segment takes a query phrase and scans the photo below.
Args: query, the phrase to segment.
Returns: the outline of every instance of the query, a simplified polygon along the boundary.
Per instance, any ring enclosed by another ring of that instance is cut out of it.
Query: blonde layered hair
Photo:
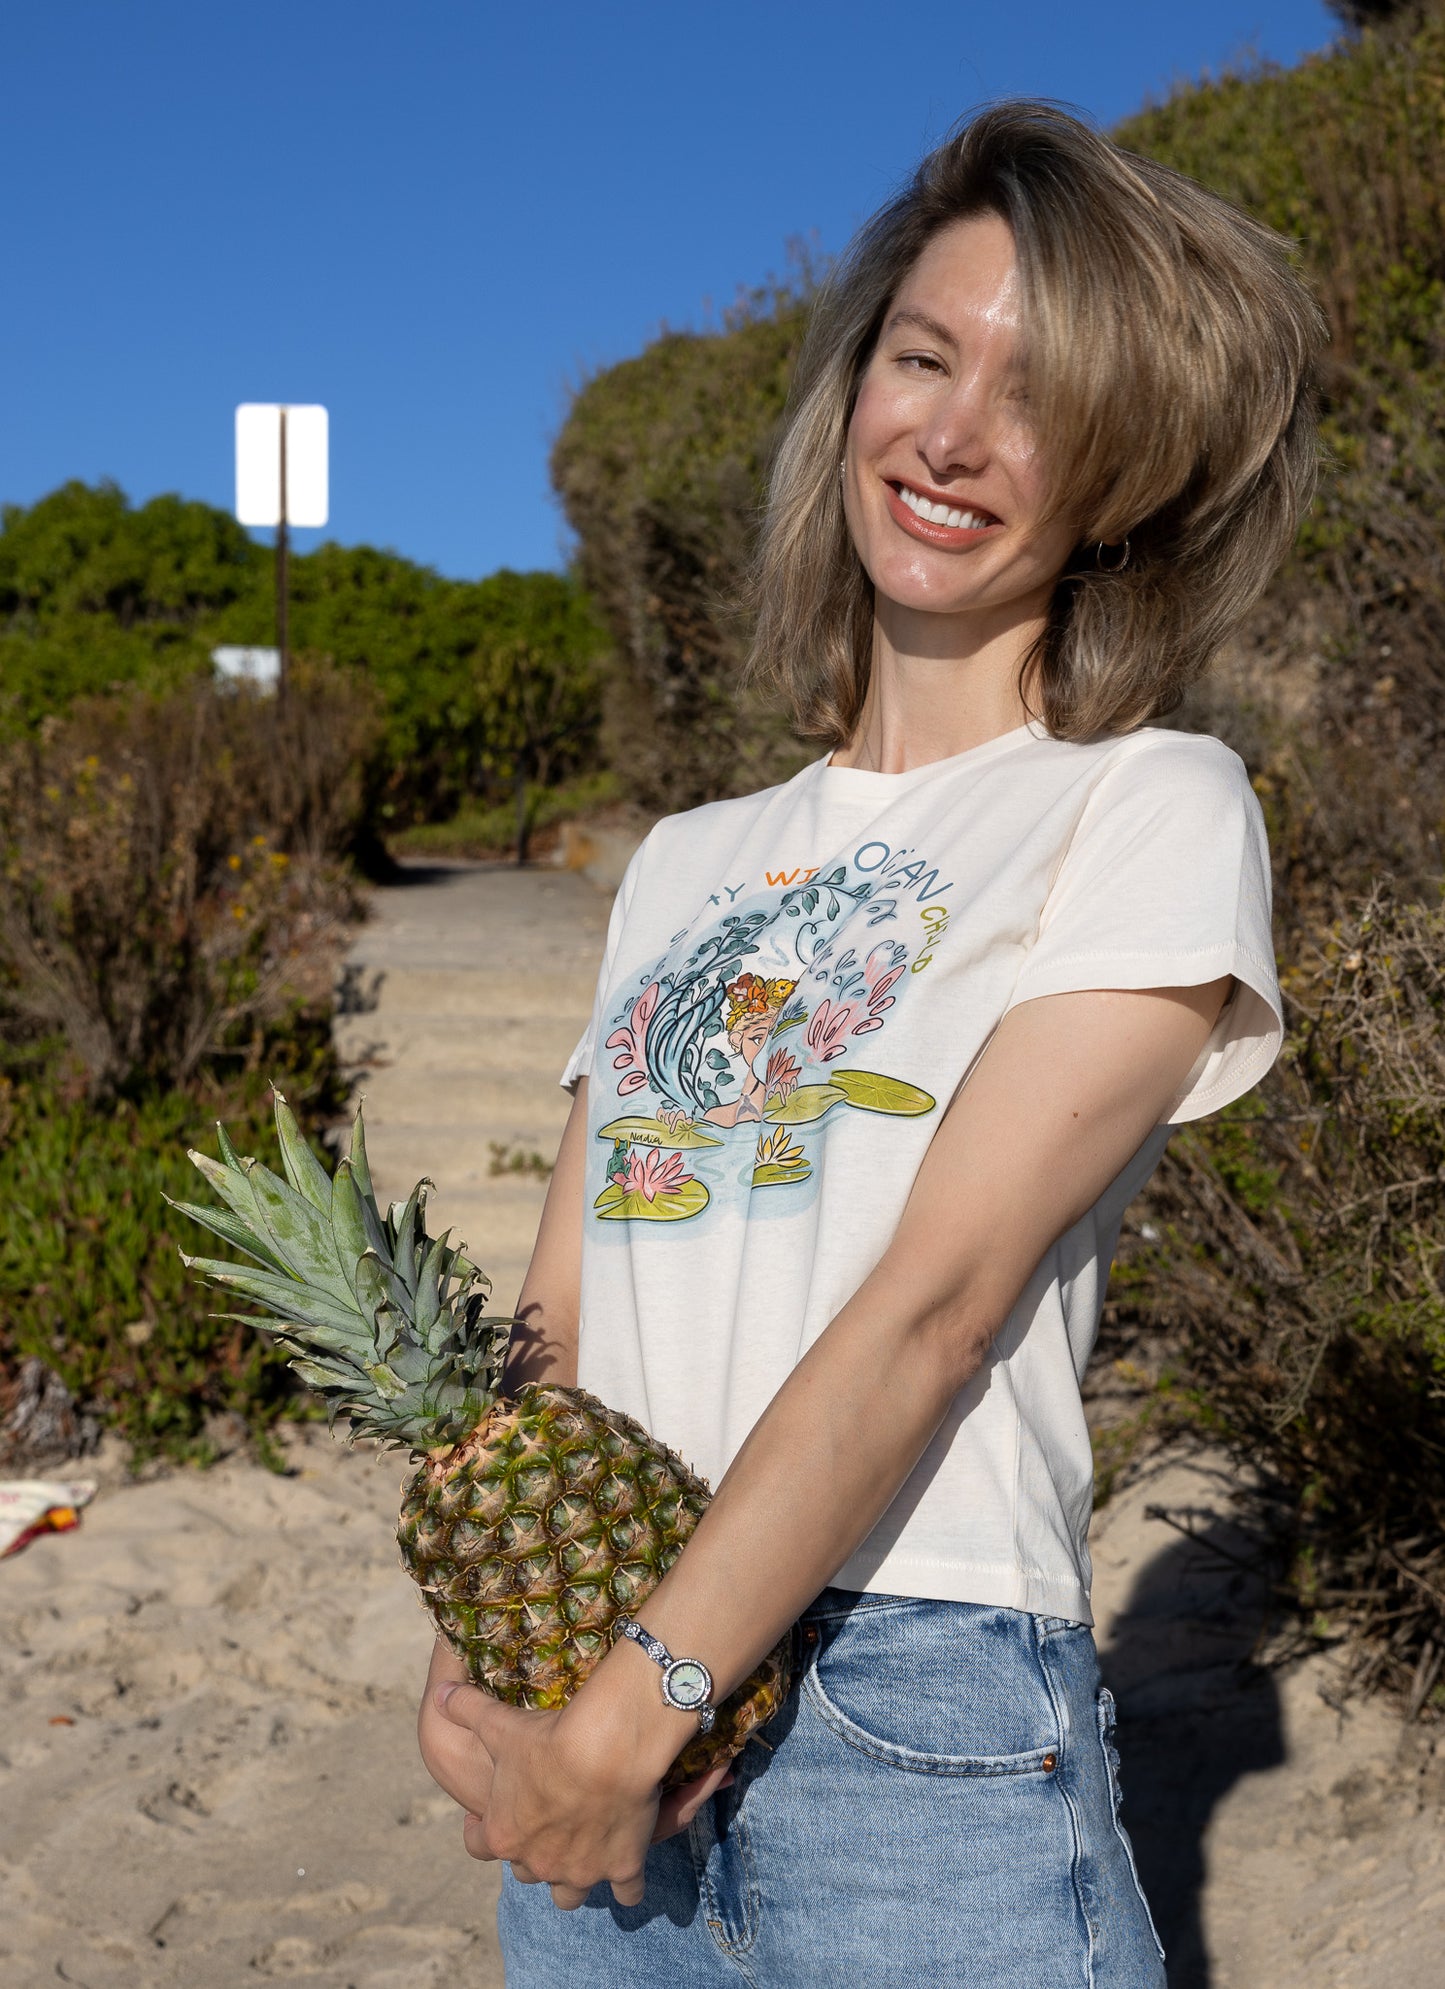
[[[1174,709],[1285,558],[1314,489],[1318,454],[1312,375],[1326,333],[1322,314],[1295,270],[1289,241],[1176,171],[1124,150],[1053,104],[1018,100],[986,108],[923,160],[906,189],[864,226],[818,295],[799,360],[752,577],[755,636],[744,680],[782,689],[801,735],[845,744],[861,713],[872,661],[873,591],[845,523],[839,469],[856,395],[892,300],[928,242],[951,223],[992,212],[1011,227],[1020,277],[1025,369],[1042,461],[1051,466],[1051,509],[1084,520],[1079,547],[1056,586],[1045,631],[1020,664],[1019,694],[1055,737],[1082,740],[1131,729]],[[1129,560],[1120,572],[1100,570],[1094,548],[1127,540]]]

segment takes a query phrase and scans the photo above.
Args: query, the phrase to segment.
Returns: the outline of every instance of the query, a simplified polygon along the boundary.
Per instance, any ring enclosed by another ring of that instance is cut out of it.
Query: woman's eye
[[[939,371],[943,371],[941,362],[934,355],[910,353],[901,355],[898,362],[905,367]]]

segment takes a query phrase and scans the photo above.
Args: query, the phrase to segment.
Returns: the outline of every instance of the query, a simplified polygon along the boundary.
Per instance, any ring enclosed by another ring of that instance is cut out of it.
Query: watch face
[[[690,1710],[702,1704],[707,1698],[712,1683],[705,1668],[698,1662],[684,1659],[676,1662],[668,1668],[665,1679],[668,1697],[677,1705]]]

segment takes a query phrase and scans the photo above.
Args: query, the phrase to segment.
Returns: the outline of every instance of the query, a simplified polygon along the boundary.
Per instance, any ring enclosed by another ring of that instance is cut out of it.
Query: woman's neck
[[[832,753],[831,764],[892,774],[960,754],[1022,725],[1031,715],[1017,691],[1020,664],[1044,627],[1043,615],[1030,604],[1017,604],[990,618],[925,615],[882,601],[875,615],[870,679],[862,710],[849,742]]]

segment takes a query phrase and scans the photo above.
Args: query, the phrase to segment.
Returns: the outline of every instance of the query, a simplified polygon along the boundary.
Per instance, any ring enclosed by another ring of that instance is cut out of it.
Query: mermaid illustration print
[[[702,1121],[727,1126],[763,1119],[766,1101],[775,1094],[783,1098],[796,1083],[798,1067],[785,1050],[775,1051],[761,1079],[754,1068],[757,1056],[767,1044],[785,1004],[797,985],[795,980],[780,977],[769,980],[749,971],[725,986],[729,1004],[726,1016],[726,1035],[730,1052],[742,1063],[741,1090],[736,1099],[707,1107],[699,1116]],[[692,1121],[684,1107],[667,1100],[658,1107],[658,1117],[672,1133]]]
[[[598,1138],[611,1142],[603,1185],[591,1204],[598,1220],[672,1222],[697,1217],[718,1197],[743,1203],[754,1189],[803,1185],[814,1173],[807,1142],[836,1109],[916,1117],[935,1108],[933,1096],[907,1081],[842,1062],[855,1042],[883,1029],[910,967],[909,947],[892,929],[898,924],[899,899],[841,864],[779,894],[760,892],[716,922],[684,953],[689,934],[639,978],[640,990],[626,999],[606,1040],[620,1113],[599,1126]],[[628,1109],[624,1102],[644,1091],[652,1110]]]

